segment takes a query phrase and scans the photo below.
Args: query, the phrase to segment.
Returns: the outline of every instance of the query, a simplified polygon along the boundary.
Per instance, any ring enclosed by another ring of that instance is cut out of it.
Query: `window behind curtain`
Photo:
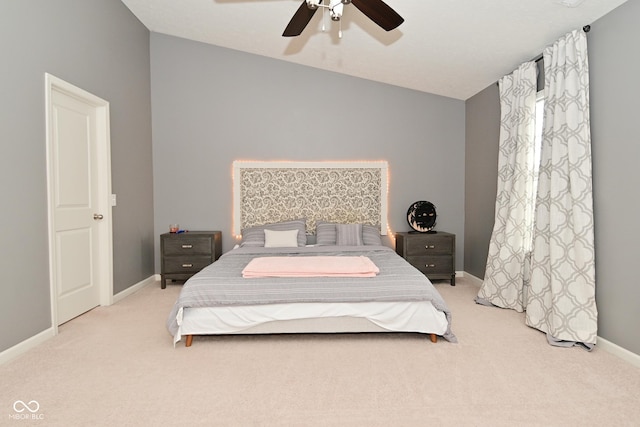
[[[538,181],[539,175],[539,170],[541,158],[541,150],[543,127],[544,103],[544,91],[540,89],[537,93],[535,119],[534,156],[534,171],[533,188],[534,188],[532,196],[535,207],[535,200],[537,196]],[[528,245],[528,251],[531,251],[533,242],[529,240]]]

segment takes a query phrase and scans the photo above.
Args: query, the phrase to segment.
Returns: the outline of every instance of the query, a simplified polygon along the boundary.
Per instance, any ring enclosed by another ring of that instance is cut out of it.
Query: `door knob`
[[[103,219],[103,215],[101,214],[94,214],[93,217],[94,220],[101,220]]]

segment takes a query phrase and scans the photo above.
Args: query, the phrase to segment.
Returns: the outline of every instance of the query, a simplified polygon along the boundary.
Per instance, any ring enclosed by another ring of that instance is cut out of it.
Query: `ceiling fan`
[[[300,6],[293,16],[282,35],[285,37],[292,37],[300,35],[310,21],[318,8],[325,8],[329,10],[331,20],[336,21],[340,21],[343,12],[344,6],[351,3],[364,14],[378,25],[387,31],[394,29],[404,22],[404,19],[389,6],[381,0],[326,0],[328,4],[323,0],[303,0]]]

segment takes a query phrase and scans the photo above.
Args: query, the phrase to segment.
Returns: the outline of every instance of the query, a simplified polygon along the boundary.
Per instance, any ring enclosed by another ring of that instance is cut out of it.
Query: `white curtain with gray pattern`
[[[497,195],[495,209],[495,221],[490,243],[484,281],[476,299],[479,303],[513,309],[521,312],[525,309],[524,305],[525,297],[524,293],[533,225],[534,179],[534,154],[536,87],[537,72],[535,62],[526,62],[511,74],[499,80],[501,111],[501,120],[498,167]]]
[[[586,33],[574,30],[543,51],[545,70],[545,93],[544,123],[531,264],[531,278],[526,298],[526,324],[546,332],[550,343],[561,345],[573,345],[579,343],[589,348],[596,343],[597,329],[597,312],[595,300],[595,263],[589,99],[589,80]]]

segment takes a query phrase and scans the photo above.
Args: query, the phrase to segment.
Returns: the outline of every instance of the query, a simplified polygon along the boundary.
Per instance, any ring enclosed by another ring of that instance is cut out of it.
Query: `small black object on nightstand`
[[[410,206],[407,212],[407,220],[410,226],[415,232],[428,233],[437,233],[432,229],[435,227],[437,216],[435,207],[432,202],[424,201],[417,201]]]

